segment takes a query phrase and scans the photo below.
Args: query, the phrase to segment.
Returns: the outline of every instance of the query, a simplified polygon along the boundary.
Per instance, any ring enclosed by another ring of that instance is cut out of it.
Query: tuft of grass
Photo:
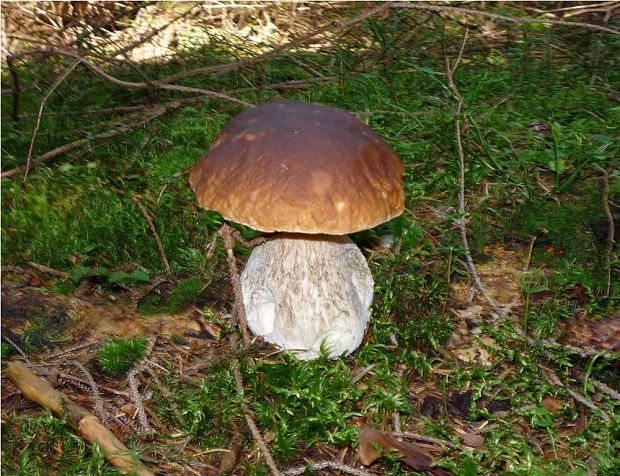
[[[116,377],[122,376],[128,371],[144,356],[147,346],[147,339],[143,336],[136,336],[131,338],[110,338],[105,341],[99,351],[98,358],[98,362],[102,370],[109,375]]]

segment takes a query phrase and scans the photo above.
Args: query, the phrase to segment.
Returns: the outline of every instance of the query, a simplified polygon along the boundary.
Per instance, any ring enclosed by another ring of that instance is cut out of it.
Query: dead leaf
[[[558,399],[550,395],[543,399],[541,403],[543,407],[553,414],[557,413],[559,411],[564,407],[564,403]]]
[[[404,456],[399,460],[416,471],[425,471],[437,476],[448,476],[453,474],[451,472],[438,468],[432,467],[433,457],[418,446],[408,442],[399,441],[389,433],[370,428],[365,427],[359,429],[359,441],[358,452],[360,460],[363,465],[367,466],[371,464],[381,457],[377,447],[385,453],[396,451]]]
[[[479,434],[468,432],[463,432],[460,436],[461,440],[464,445],[476,448],[483,447],[485,440],[483,436]]]

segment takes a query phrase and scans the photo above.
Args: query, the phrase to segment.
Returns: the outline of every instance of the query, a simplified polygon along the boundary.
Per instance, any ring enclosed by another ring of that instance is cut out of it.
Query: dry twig
[[[20,92],[21,92],[18,73],[14,66],[13,57],[11,54],[8,54],[6,58],[7,65],[12,79],[11,88],[13,96],[13,99],[11,111],[11,120],[15,121],[19,121],[19,108]]]
[[[459,195],[458,208],[459,214],[458,225],[460,232],[465,256],[468,268],[471,274],[477,289],[492,308],[496,312],[501,315],[506,314],[489,295],[479,276],[471,255],[467,235],[465,215],[465,160],[461,134],[461,118],[464,101],[464,99],[454,81],[454,73],[462,56],[468,35],[468,30],[466,30],[454,67],[450,67],[450,62],[447,56],[445,58],[445,66],[448,85],[453,94],[457,100],[457,106],[455,114],[455,132],[459,165]]]
[[[22,393],[25,398],[36,403],[45,408],[50,410],[57,416],[67,418],[82,437],[91,444],[98,444],[106,459],[123,473],[130,473],[142,476],[153,476],[152,472],[109,430],[103,426],[97,417],[72,401],[64,394],[54,389],[49,382],[42,380],[29,370],[24,364],[17,362],[11,362],[6,369],[6,374],[11,381]]]
[[[154,432],[149,423],[144,407],[142,396],[139,391],[139,385],[137,376],[139,369],[135,368],[130,371],[127,378],[131,399],[135,406],[136,406],[138,421],[140,425],[140,430],[143,435],[148,435]]]
[[[79,369],[86,379],[91,389],[92,396],[93,396],[95,401],[94,410],[97,417],[101,419],[105,419],[106,415],[100,395],[98,387],[92,376],[88,370],[81,363],[77,361],[70,361],[67,363]]]
[[[351,467],[344,464],[333,461],[325,461],[314,463],[309,461],[308,465],[291,468],[282,473],[282,476],[297,476],[306,474],[307,470],[314,471],[319,471],[326,469],[332,469],[355,476],[372,476],[373,473]]]
[[[344,29],[354,25],[366,19],[382,12],[392,7],[394,2],[386,2],[378,6],[364,11],[360,14],[356,16],[337,23],[330,23],[329,25],[321,27],[299,38],[293,40],[255,57],[236,61],[226,64],[216,65],[203,67],[174,74],[161,79],[158,83],[168,83],[176,81],[179,79],[210,73],[221,73],[245,67],[265,60],[279,53],[304,45],[319,35]]]
[[[154,108],[146,114],[140,115],[140,119],[134,122],[127,122],[109,130],[101,133],[60,146],[37,157],[31,161],[31,168],[57,156],[75,149],[79,147],[96,141],[110,138],[137,128],[148,123],[161,116],[185,104],[199,100],[200,98],[193,97],[167,103]],[[1,173],[0,177],[11,177],[23,170],[24,166],[19,166]]]
[[[243,406],[245,420],[264,458],[266,463],[270,470],[273,476],[278,476],[281,474],[278,469],[268,448],[252,416],[249,408],[244,403]],[[243,395],[244,389],[239,360],[235,358],[233,371],[237,389],[241,395]]]
[[[82,64],[104,79],[120,87],[127,89],[159,89],[180,92],[189,92],[201,94],[210,97],[214,97],[236,103],[248,107],[252,105],[248,102],[235,98],[223,93],[205,89],[179,85],[169,84],[161,80],[156,80],[148,82],[132,82],[119,79],[109,74],[97,65],[86,59],[80,54],[70,50],[55,48],[49,48],[37,51],[38,53],[53,54],[57,54],[69,57],[78,58]],[[35,51],[30,51],[22,54],[31,54]],[[111,58],[110,61],[115,61]]]
[[[43,265],[30,261],[28,264],[40,272],[65,279],[69,279],[71,274]]]
[[[225,223],[217,233],[223,238],[227,253],[227,261],[229,269],[230,278],[233,286],[233,290],[235,297],[235,313],[231,322],[232,325],[238,325],[242,335],[244,345],[249,345],[250,341],[249,333],[247,327],[247,323],[245,309],[242,297],[241,287],[237,265],[233,250],[235,239],[235,230]]]
[[[395,431],[390,433],[394,435],[394,436],[405,439],[412,439],[418,441],[434,444],[451,448],[452,449],[458,449],[458,446],[449,441],[431,437],[411,432],[399,432]]]
[[[137,377],[138,373],[145,369],[149,363],[148,358],[152,352],[157,340],[156,335],[149,337],[148,345],[144,356],[140,362],[130,371],[127,378],[131,399],[136,407],[138,420],[142,434],[147,435],[152,434],[154,431],[149,423],[144,406],[142,396],[139,391],[139,385]]]
[[[245,309],[242,297],[240,281],[236,261],[233,250],[236,234],[235,230],[225,223],[220,229],[218,233],[222,238],[226,247],[230,278],[233,285],[237,322],[242,333],[243,341],[246,346],[250,343],[250,337],[247,329]],[[279,476],[280,473],[262,436],[253,418],[250,410],[245,403],[243,403],[244,417],[249,428],[273,476]],[[243,381],[240,368],[240,362],[238,358],[234,358],[233,363],[233,372],[237,389],[240,395],[243,395],[244,391]],[[236,343],[236,336],[233,336],[231,343],[234,348]]]
[[[165,250],[160,239],[153,221],[148,212],[138,197],[133,197],[133,199],[142,214],[145,218],[147,222],[150,229],[163,262],[165,271],[167,275],[171,275],[171,270],[169,262],[166,255]]]
[[[601,417],[606,421],[611,421],[610,416],[606,412],[599,408],[593,403],[585,397],[578,392],[571,389],[568,385],[564,384],[554,372],[550,369],[541,365],[540,367],[545,373],[548,379],[555,385],[559,387],[563,387],[575,400],[591,410],[600,412]]]
[[[24,174],[24,179],[26,179],[29,171],[32,157],[32,153],[34,144],[41,121],[43,110],[48,100],[51,95],[65,78],[82,62],[82,58],[78,57],[76,61],[66,68],[56,79],[52,84],[43,97],[40,103],[37,118],[29,146]]]
[[[30,361],[27,356],[25,352],[22,350],[20,346],[16,344],[13,340],[6,335],[6,332],[2,332],[2,338],[12,346],[13,346],[14,350],[19,353],[22,358],[30,365]]]
[[[478,10],[444,5],[435,5],[421,2],[417,3],[403,2],[398,2],[393,6],[400,8],[409,8],[426,11],[436,12],[440,13],[445,12],[461,13],[481,16],[489,18],[493,20],[504,21],[511,23],[547,24],[576,27],[600,31],[616,35],[620,35],[620,31],[594,24],[583,22],[575,22],[559,20],[555,20],[547,18],[523,18],[507,16],[493,13],[482,10]]]
[[[609,174],[607,170],[602,169],[603,174],[602,178],[603,182],[602,201],[603,207],[608,221],[606,259],[607,282],[605,295],[609,298],[611,289],[611,279],[612,257],[614,245],[615,229],[615,221],[609,205]]]

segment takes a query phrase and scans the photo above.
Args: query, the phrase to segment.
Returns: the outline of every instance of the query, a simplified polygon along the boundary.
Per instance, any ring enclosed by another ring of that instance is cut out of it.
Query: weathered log
[[[23,364],[19,362],[12,362],[7,366],[6,375],[20,391],[25,398],[49,410],[58,417],[67,418],[80,436],[90,443],[99,445],[107,461],[125,474],[135,474],[139,476],[153,476],[153,474],[116,436],[101,423],[97,417],[84,408],[71,401],[65,394],[54,389],[50,383],[40,378],[33,373]]]

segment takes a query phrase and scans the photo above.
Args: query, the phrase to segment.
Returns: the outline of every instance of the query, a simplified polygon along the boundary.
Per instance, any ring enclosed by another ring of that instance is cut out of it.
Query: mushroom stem
[[[263,337],[266,341],[292,351],[299,358],[305,360],[317,358],[323,348],[331,358],[352,353],[361,343],[369,320],[374,284],[367,262],[358,247],[347,236],[288,234],[270,241],[254,249],[241,276],[242,293],[247,315],[247,322],[252,332]]]

